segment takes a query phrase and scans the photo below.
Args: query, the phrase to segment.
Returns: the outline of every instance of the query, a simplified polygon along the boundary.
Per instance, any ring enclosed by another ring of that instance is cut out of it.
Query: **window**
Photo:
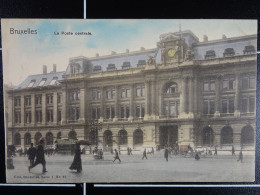
[[[107,70],[109,71],[114,70],[116,69],[115,64],[108,64]]]
[[[25,102],[25,106],[30,106],[31,104],[31,96],[25,96],[25,100],[24,98]]]
[[[97,100],[101,99],[101,94],[99,89],[92,89],[92,100]]]
[[[53,110],[47,110],[47,114],[46,112],[47,116],[47,120],[46,118],[47,122],[53,122]]]
[[[204,79],[203,84],[203,90],[206,91],[214,91],[215,89],[215,81],[216,80],[212,79],[208,78],[210,79]]]
[[[256,87],[256,77],[254,76],[243,76],[242,79],[242,89],[255,89]]]
[[[69,112],[70,110],[70,120],[74,121],[79,120],[80,111],[79,107],[70,107]]]
[[[246,45],[243,51],[244,54],[251,54],[255,53],[255,47],[252,45],[248,45],[247,47]]]
[[[55,85],[57,80],[59,79],[56,77],[54,77],[50,83],[50,85]]]
[[[47,104],[52,104],[53,102],[53,94],[49,94],[46,96],[46,100]]]
[[[163,107],[163,111],[164,115],[169,116],[178,116],[179,112],[180,112],[179,107],[180,109],[180,103],[177,101],[166,101],[168,102],[164,102]]]
[[[14,100],[14,106],[21,106],[21,97],[19,96],[17,97],[15,97]]]
[[[252,113],[255,112],[255,100],[256,98],[252,96],[250,97],[243,97],[241,100],[241,112],[247,113],[250,112]]]
[[[73,64],[71,66],[71,72],[72,74],[76,74],[79,73],[80,67],[81,66],[77,63]]]
[[[100,117],[100,108],[98,107],[94,107],[96,108],[92,108],[92,119],[99,119]]]
[[[235,76],[233,75],[227,75],[225,76],[224,76],[222,84],[222,89],[225,90],[231,90],[235,88]]]
[[[43,79],[42,79],[38,86],[43,86],[45,83],[47,79],[45,78]]]
[[[26,111],[25,114],[25,118],[24,119],[25,121],[23,122],[27,123],[31,123],[31,111]]]
[[[234,113],[234,100],[232,99],[223,99],[222,102],[222,113]]]
[[[58,104],[62,103],[62,94],[58,94],[57,97],[57,102]]]
[[[36,117],[36,123],[41,123],[42,121],[42,111],[41,110],[37,110],[35,113]]]
[[[138,60],[137,68],[138,67],[146,65],[146,61],[144,60]]]
[[[207,51],[206,52],[205,59],[212,59],[216,57],[216,55],[214,50],[209,50]]]
[[[16,124],[22,123],[21,122],[21,113],[22,112],[19,111],[15,112],[14,117],[15,117],[14,120]]]
[[[110,88],[106,90],[106,98],[109,99],[114,99],[115,95],[115,89],[114,88]]]
[[[121,105],[120,113],[120,117],[123,118],[128,118],[129,116],[129,111],[130,113],[129,108],[129,106],[127,105],[123,105],[122,107]]]
[[[62,118],[62,114],[61,110],[58,110],[58,114],[57,118],[58,122],[61,122]]]
[[[130,97],[130,89],[125,87],[122,87],[121,90],[121,98],[126,98]]]
[[[80,98],[80,91],[78,89],[74,89],[70,91],[69,96],[71,102],[76,101],[78,101]]]
[[[166,86],[166,91],[164,91],[168,94],[174,94],[178,92],[177,84],[175,83],[171,83],[167,85]]]
[[[93,71],[94,72],[98,72],[102,71],[102,70],[101,66],[94,66]]]
[[[113,106],[110,106],[106,108],[106,119],[113,119],[115,116],[115,110]]]
[[[136,106],[136,117],[139,118],[143,118],[144,117],[145,107],[144,109],[144,104],[139,104],[137,105]]]
[[[42,103],[42,96],[41,95],[37,95],[36,97],[35,95],[35,104],[37,105],[41,105]]]
[[[145,92],[144,88],[145,90],[144,85],[139,85],[137,86],[136,87],[136,97],[140,97],[145,95]]]
[[[130,62],[124,62],[122,66],[122,69],[127,69],[131,68],[131,66]]]
[[[231,56],[235,55],[235,52],[233,48],[226,48],[223,54],[224,57]]]
[[[211,115],[215,113],[215,100],[204,100],[203,103],[203,114],[209,115],[207,114],[210,114]]]
[[[27,87],[30,88],[34,86],[32,85],[34,85],[36,81],[35,80],[31,80],[31,81]]]

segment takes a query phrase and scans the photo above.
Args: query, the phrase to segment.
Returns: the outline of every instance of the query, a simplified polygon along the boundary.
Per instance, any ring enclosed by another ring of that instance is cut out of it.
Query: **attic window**
[[[43,86],[45,83],[47,79],[45,78],[43,78],[39,84],[38,86]]]
[[[98,72],[102,71],[102,70],[101,66],[97,65],[99,66],[94,66],[93,72]]]
[[[31,81],[28,86],[28,88],[34,87],[32,86],[34,85],[36,81],[35,80],[31,80]]]
[[[57,80],[59,79],[56,77],[54,77],[50,83],[50,85],[55,85]]]
[[[206,52],[205,59],[212,59],[216,57],[216,55],[214,50],[209,50],[207,51]]]
[[[137,66],[138,67],[146,65],[146,61],[144,60],[139,60]]]
[[[224,57],[231,56],[235,55],[235,52],[233,48],[226,48],[223,54]]]
[[[129,69],[131,66],[130,62],[124,62],[122,66],[122,69]]]
[[[249,46],[245,46],[244,51],[243,49],[244,54],[251,54],[255,53],[255,47],[252,45],[247,45]]]
[[[115,70],[116,68],[115,69],[115,64],[108,64],[107,70]]]
[[[77,63],[73,64],[71,66],[71,72],[72,74],[76,74],[79,73],[80,65]]]

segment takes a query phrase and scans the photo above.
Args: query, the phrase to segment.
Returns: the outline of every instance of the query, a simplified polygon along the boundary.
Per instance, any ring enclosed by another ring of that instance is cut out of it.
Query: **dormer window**
[[[235,52],[233,48],[226,48],[223,54],[224,57],[230,56],[234,56],[235,54]]]
[[[115,69],[115,64],[108,64],[107,70],[110,71],[111,70],[115,70],[116,68]]]
[[[174,94],[178,92],[178,88],[176,83],[169,83],[167,86],[166,84],[165,93],[170,94]]]
[[[131,66],[130,62],[124,62],[122,66],[122,69],[127,69],[131,68]]]
[[[101,66],[97,65],[99,66],[94,66],[93,72],[98,72],[102,71],[102,70]]]
[[[251,54],[255,53],[255,47],[252,45],[248,45],[247,47],[246,45],[243,51],[244,54]]]
[[[77,63],[73,64],[71,66],[71,72],[72,74],[76,74],[79,73],[80,67],[81,66]]]
[[[34,85],[36,81],[35,80],[31,80],[31,81],[28,86],[28,88],[34,87],[32,86]]]
[[[212,59],[216,57],[216,55],[214,50],[209,50],[207,51],[206,52],[205,59]]]
[[[45,83],[47,79],[45,78],[43,78],[39,84],[38,86],[43,86]]]
[[[146,61],[144,60],[138,60],[137,68],[138,67],[146,65]]]
[[[57,80],[59,79],[56,77],[54,77],[50,83],[50,85],[55,85]]]

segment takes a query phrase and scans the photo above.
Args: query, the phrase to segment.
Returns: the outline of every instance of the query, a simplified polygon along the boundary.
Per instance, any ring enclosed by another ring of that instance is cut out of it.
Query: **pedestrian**
[[[217,147],[215,145],[215,151],[214,155],[217,155]]]
[[[167,162],[168,160],[168,154],[169,152],[167,148],[165,148],[165,151],[164,156],[166,160]]]
[[[239,153],[239,157],[237,161],[237,162],[241,161],[242,164],[243,159],[242,148]]]
[[[115,150],[115,154],[114,161],[113,162],[118,159],[119,161],[120,164],[121,162],[121,161],[119,157],[119,155],[116,149]]]
[[[103,150],[101,148],[100,151],[100,155],[102,160],[104,160],[103,154]]]
[[[44,150],[44,141],[42,140],[40,140],[40,142],[37,148],[36,155],[36,159],[33,165],[31,166],[29,166],[29,173],[30,171],[30,170],[39,164],[42,164],[43,167],[42,172],[43,173],[47,172],[46,167],[45,155]]]
[[[232,147],[232,156],[235,155],[235,149],[233,144]]]
[[[68,168],[72,170],[77,170],[78,174],[79,173],[82,171],[82,167],[81,154],[80,144],[78,143],[76,143],[75,148],[75,152],[73,161],[70,167]]]
[[[33,166],[36,155],[36,151],[37,152],[35,147],[33,147],[33,143],[31,143],[31,146],[28,150],[28,159],[30,162],[30,166]]]
[[[145,157],[147,160],[146,149],[145,147],[143,154],[142,161]]]
[[[127,147],[127,155],[130,155],[130,149],[131,148]]]
[[[200,159],[199,153],[196,151],[195,155],[195,159],[198,160]]]
[[[154,148],[152,147],[151,153],[154,155]]]
[[[132,155],[132,149],[130,147],[129,150],[130,155]]]

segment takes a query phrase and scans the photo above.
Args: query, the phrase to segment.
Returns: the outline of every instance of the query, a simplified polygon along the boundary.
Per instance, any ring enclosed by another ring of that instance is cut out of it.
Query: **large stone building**
[[[28,147],[31,142],[37,144],[40,138],[45,138],[47,145],[52,145],[58,138],[76,138],[80,140],[87,140],[96,145],[97,140],[100,147],[131,147],[137,149],[141,147],[151,147],[179,144],[180,147],[209,145],[226,146],[236,145],[241,146],[254,145],[255,133],[256,71],[257,67],[256,45],[257,35],[250,35],[227,38],[224,34],[221,39],[209,41],[206,35],[201,42],[190,30],[173,33],[162,34],[154,49],[146,49],[141,47],[139,51],[131,51],[127,49],[125,53],[112,52],[111,55],[90,57],[90,58],[82,56],[71,58],[65,72],[56,72],[56,64],[51,72],[47,74],[47,67],[43,65],[43,74],[29,76],[18,86],[8,91],[8,144],[12,144],[22,147]],[[101,122],[101,127],[94,128],[93,121]]]

